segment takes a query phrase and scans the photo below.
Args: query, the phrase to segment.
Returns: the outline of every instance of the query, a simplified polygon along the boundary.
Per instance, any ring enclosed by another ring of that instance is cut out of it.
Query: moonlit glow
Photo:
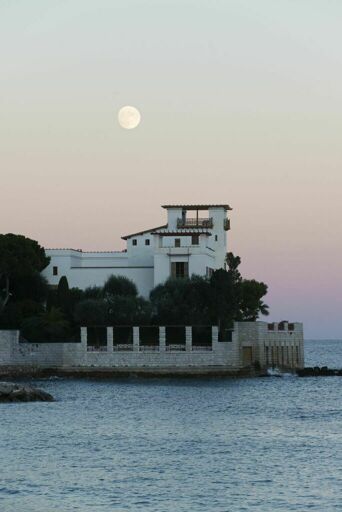
[[[125,129],[132,129],[136,128],[139,124],[141,120],[141,115],[138,109],[132,106],[124,106],[119,110],[118,115],[118,121],[121,127]]]

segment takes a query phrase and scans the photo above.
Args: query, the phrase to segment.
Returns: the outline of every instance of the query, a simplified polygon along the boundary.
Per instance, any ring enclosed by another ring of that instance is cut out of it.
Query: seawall
[[[91,328],[81,327],[81,342],[43,343],[32,343],[21,339],[19,331],[0,331],[0,375],[53,375],[74,376],[78,375],[119,376],[129,375],[178,376],[255,376],[265,373],[265,369],[273,366],[290,372],[304,367],[303,324],[285,322],[269,324],[265,322],[236,322],[232,329],[222,335],[216,326],[207,326],[200,331],[197,326],[180,326],[184,333],[183,339],[177,344],[171,336],[173,327],[162,326],[146,327],[126,327],[126,340],[120,339],[123,330],[119,327],[101,327],[94,338]]]

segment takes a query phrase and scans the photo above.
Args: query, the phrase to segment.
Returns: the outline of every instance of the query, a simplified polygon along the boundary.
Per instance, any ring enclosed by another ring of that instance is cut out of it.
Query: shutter
[[[171,275],[172,277],[176,277],[176,263],[172,262],[174,263],[171,263]]]

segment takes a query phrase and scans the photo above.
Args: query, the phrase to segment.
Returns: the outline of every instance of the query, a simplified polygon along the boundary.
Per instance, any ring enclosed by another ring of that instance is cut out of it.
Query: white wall
[[[118,275],[127,277],[135,282],[140,294],[147,297],[154,286],[163,282],[170,277],[172,262],[185,261],[189,262],[189,275],[196,274],[205,276],[207,267],[214,269],[223,268],[226,251],[226,233],[224,229],[224,221],[226,214],[225,208],[209,208],[208,215],[213,218],[214,226],[211,232],[213,236],[200,235],[199,245],[192,245],[191,237],[180,237],[181,245],[179,249],[174,247],[176,235],[169,237],[164,237],[146,232],[127,239],[127,251],[109,252],[84,252],[72,249],[54,249],[45,251],[51,259],[50,265],[42,272],[51,285],[58,285],[60,278],[65,275],[68,280],[70,287],[77,287],[84,289],[89,286],[101,286],[110,275]],[[168,212],[168,230],[177,231],[177,219],[182,216],[182,208],[170,208]],[[58,275],[53,276],[53,266],[58,267]],[[150,241],[149,245],[144,244],[146,240]],[[136,246],[132,241],[136,239]],[[214,241],[216,235],[218,240]]]
[[[153,256],[153,249],[148,248],[139,256],[129,258],[127,253],[122,252],[92,253],[84,253],[71,250],[47,250],[47,255],[51,257],[51,263],[42,273],[52,285],[58,285],[60,278],[64,275],[66,276],[70,287],[76,287],[84,289],[90,286],[102,286],[107,279],[112,275],[118,275],[127,277],[135,282],[139,292],[143,297],[148,297],[154,283]],[[52,272],[53,266],[58,266],[58,275],[54,277]]]

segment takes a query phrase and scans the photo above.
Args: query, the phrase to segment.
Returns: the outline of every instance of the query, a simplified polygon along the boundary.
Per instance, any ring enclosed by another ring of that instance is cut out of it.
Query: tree
[[[99,286],[90,286],[92,287],[87,287],[82,293],[84,299],[99,299],[103,297],[103,288]]]
[[[20,328],[25,319],[43,314],[44,310],[43,306],[39,303],[30,299],[25,299],[17,302],[13,301],[9,301],[6,307],[3,311],[0,318],[0,329],[16,329]]]
[[[51,311],[45,311],[40,315],[27,318],[23,322],[21,331],[24,337],[33,342],[56,341],[62,341],[69,335],[69,324],[66,320],[62,312],[56,308],[51,308]]]
[[[106,302],[108,309],[108,323],[111,325],[141,325],[150,323],[151,315],[151,308],[150,303],[143,298],[139,297],[117,295],[115,296],[107,297]]]
[[[65,275],[60,278],[58,285],[56,297],[57,301],[57,306],[63,313],[67,318],[72,318],[72,312],[71,296],[68,281]]]
[[[256,321],[260,314],[267,316],[269,314],[268,307],[261,299],[267,294],[267,284],[253,280],[243,280],[241,283],[241,290],[240,303],[239,307],[240,311],[239,319],[246,321]]]
[[[236,318],[239,310],[239,282],[235,271],[231,272],[220,269],[213,273],[210,279],[211,297],[210,306],[211,304],[211,317],[213,322],[215,322],[219,329],[224,329],[231,325]]]
[[[242,321],[256,321],[260,314],[267,315],[269,314],[268,307],[261,299],[267,294],[268,287],[265,283],[254,280],[243,279],[238,269],[242,259],[230,252],[226,256],[226,262],[228,266],[228,274],[230,274],[235,292],[234,295],[234,319]]]
[[[104,296],[127,296],[138,297],[138,291],[136,286],[134,282],[124,276],[115,276],[113,275],[108,278],[103,287],[103,292]]]
[[[173,324],[184,324],[187,316],[186,312],[187,306],[184,299],[187,279],[170,278],[164,283],[156,286],[150,293],[150,299],[152,307],[153,317],[153,321],[162,325]]]
[[[10,289],[11,289],[11,302],[17,302],[30,299],[39,303],[43,303],[46,299],[49,293],[49,286],[46,278],[42,276],[39,272],[35,272],[30,274],[21,276],[17,274],[12,277]]]
[[[108,309],[108,305],[106,303],[103,299],[86,299],[81,301],[76,305],[75,309],[74,318],[78,325],[85,326],[106,325],[108,317],[107,313]]]
[[[268,314],[268,306],[262,301],[262,297],[267,293],[267,286],[263,283],[253,280],[242,279],[239,269],[241,258],[232,253],[228,253],[226,259],[228,270],[220,269],[214,271],[210,279],[194,275],[186,279],[170,278],[164,283],[154,288],[150,294],[153,316],[153,321],[162,325],[201,325],[216,324],[221,331],[232,326],[234,320],[256,320],[260,314]]]
[[[168,279],[165,283],[159,285],[152,290],[150,294],[153,316],[153,321],[165,325],[188,325],[209,322],[210,294],[210,288],[208,280],[200,276],[193,275],[191,278],[185,278],[181,279],[173,278]]]
[[[4,235],[0,235],[0,290],[2,290],[1,298],[0,313],[3,311],[12,294],[12,280],[19,279],[24,279],[41,272],[49,263],[50,259],[46,256],[43,248],[35,241],[21,235],[9,234]]]

